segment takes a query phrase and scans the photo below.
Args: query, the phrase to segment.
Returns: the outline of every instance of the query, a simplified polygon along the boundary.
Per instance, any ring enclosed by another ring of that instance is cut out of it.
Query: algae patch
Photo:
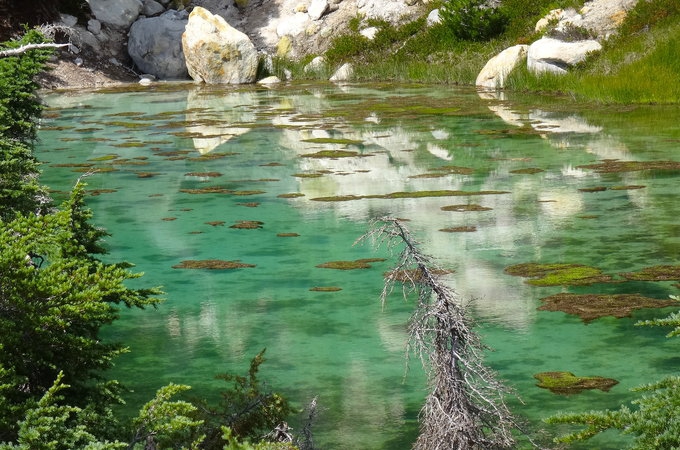
[[[537,309],[544,311],[559,311],[580,317],[586,323],[609,315],[618,318],[629,317],[633,310],[649,308],[661,308],[678,305],[678,301],[670,300],[660,300],[647,297],[637,294],[616,294],[612,295],[596,294],[577,294],[561,293],[541,299],[544,304]]]
[[[611,276],[603,274],[600,269],[588,266],[577,264],[569,264],[559,263],[553,264],[523,263],[510,266],[505,269],[505,272],[510,275],[531,278],[525,283],[536,286],[566,286],[589,285],[595,283],[604,283],[611,282]]]
[[[539,382],[537,386],[544,389],[547,389],[554,393],[565,395],[577,394],[585,390],[597,389],[606,392],[619,383],[617,380],[598,376],[577,376],[570,372],[558,371],[553,372],[544,372],[533,375]]]
[[[379,258],[372,258],[370,259],[361,259],[353,261],[332,261],[320,264],[315,267],[319,268],[323,268],[341,270],[367,269],[372,267],[370,263],[375,262],[380,262],[385,261],[385,259]]]
[[[659,265],[645,268],[640,271],[636,272],[622,273],[621,276],[631,281],[669,281],[680,280],[680,265]]]
[[[227,270],[245,268],[252,268],[257,266],[251,264],[243,263],[237,260],[233,261],[229,261],[213,259],[208,260],[186,260],[178,264],[171,267],[175,269],[199,269],[222,270]]]

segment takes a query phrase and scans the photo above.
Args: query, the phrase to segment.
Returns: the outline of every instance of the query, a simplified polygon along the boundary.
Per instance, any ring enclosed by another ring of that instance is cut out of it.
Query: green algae
[[[477,204],[459,204],[455,205],[442,206],[440,209],[443,211],[463,212],[476,211],[488,211],[494,209],[489,207],[485,207]]]
[[[531,168],[526,168],[511,170],[510,173],[515,174],[534,174],[544,172],[544,170],[543,169],[530,167]]]
[[[206,177],[210,178],[215,177],[219,177],[223,175],[219,172],[188,172],[190,173],[185,173],[185,176],[196,177]]]
[[[277,237],[299,237],[300,235],[300,234],[293,232],[288,232],[286,233],[277,233]]]
[[[588,285],[596,283],[604,283],[611,282],[612,278],[608,275],[602,274],[601,270],[593,267],[577,264],[570,264],[560,263],[550,264],[528,263],[515,264],[505,268],[505,272],[510,275],[531,278],[525,283],[536,286],[569,286]]]
[[[363,145],[363,140],[358,140],[342,138],[311,138],[309,139],[303,139],[302,142],[324,144],[329,144],[350,145]]]
[[[114,160],[120,157],[119,155],[115,154],[109,154],[97,157],[88,159],[88,161],[98,162],[109,161]]]
[[[223,221],[211,221],[207,222],[204,222],[207,224],[214,227],[219,226],[223,226],[225,222]]]
[[[320,264],[315,267],[320,268],[324,268],[340,270],[346,270],[367,269],[372,267],[370,263],[385,261],[381,258],[372,258],[370,259],[360,259],[353,261],[332,261]]]
[[[188,260],[182,261],[178,264],[171,267],[175,269],[198,269],[221,270],[228,270],[244,268],[252,268],[257,266],[253,264],[242,263],[238,260],[233,261],[229,261],[213,259],[208,260]]]
[[[617,173],[641,171],[680,171],[680,162],[672,161],[631,161],[609,160],[604,160],[599,163],[577,166],[578,168],[591,169],[598,173]]]
[[[544,372],[533,375],[539,382],[537,386],[544,389],[547,389],[554,393],[565,395],[577,394],[585,390],[599,389],[604,392],[608,392],[611,388],[619,383],[617,380],[598,376],[577,376],[570,372],[560,371],[553,372]]]
[[[645,268],[638,272],[620,273],[621,276],[630,281],[671,281],[680,280],[680,265],[658,265]]]
[[[342,288],[334,286],[317,286],[309,289],[310,291],[317,292],[337,292],[342,290]]]
[[[308,154],[303,154],[299,157],[306,158],[343,158],[354,157],[358,155],[358,153],[353,151],[337,150],[325,150],[314,153]]]
[[[252,208],[258,207],[261,204],[258,202],[241,202],[237,203],[237,206],[242,206]]]
[[[318,178],[323,176],[325,174],[320,173],[316,172],[318,173],[298,173],[291,175],[298,178]]]
[[[135,172],[136,176],[139,178],[145,179],[146,178],[152,178],[156,176],[163,174],[159,172]]]
[[[459,175],[470,175],[474,173],[475,169],[467,167],[448,165],[429,169],[428,173],[410,176],[409,178],[439,178],[454,174]]]
[[[423,275],[423,270],[416,268],[411,269],[405,269],[393,270],[383,273],[383,277],[387,280],[396,281],[404,283],[414,283],[420,281]],[[455,272],[453,270],[441,269],[434,269],[429,272],[437,276],[441,276],[453,273]]]
[[[540,299],[544,304],[537,309],[543,311],[558,311],[577,316],[586,323],[607,316],[612,316],[618,318],[629,317],[634,310],[652,308],[662,308],[679,305],[677,301],[671,300],[660,300],[643,296],[638,294],[614,294],[610,295],[600,294],[579,294],[561,293]]]
[[[444,232],[450,233],[463,232],[476,232],[477,230],[476,226],[460,226],[456,227],[452,227],[439,229],[439,231]]]
[[[304,197],[305,195],[306,194],[298,193],[283,193],[285,194],[280,194],[276,197],[280,198],[284,198],[286,199]]]
[[[482,195],[497,195],[510,193],[507,191],[464,191],[442,190],[432,191],[427,190],[423,191],[403,192],[397,192],[379,195],[364,195],[360,196],[352,195],[322,197],[312,198],[311,201],[330,202],[350,201],[364,199],[395,199],[416,198],[439,197],[479,196]]]
[[[114,147],[121,148],[141,148],[146,146],[147,145],[141,142],[123,142],[125,143],[110,144]]]
[[[596,187],[581,188],[577,190],[580,192],[592,193],[595,192],[602,192],[607,190],[607,187],[603,186],[594,186]]]
[[[229,228],[240,229],[258,229],[262,228],[264,223],[260,221],[246,220],[242,220],[230,226]]]

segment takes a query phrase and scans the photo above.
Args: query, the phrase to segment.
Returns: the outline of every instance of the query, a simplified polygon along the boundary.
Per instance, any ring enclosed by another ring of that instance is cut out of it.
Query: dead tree
[[[427,255],[423,254],[414,238],[399,220],[392,218],[382,218],[375,221],[369,231],[358,240],[372,239],[376,246],[386,245],[390,250],[403,245],[395,268],[386,275],[381,298],[383,305],[396,283],[403,283],[405,298],[414,292],[417,296],[417,305],[409,320],[409,355],[412,350],[420,359],[427,374],[430,392],[420,413],[420,432],[413,448],[417,450],[459,450],[511,448],[515,443],[512,432],[516,426],[512,415],[504,400],[508,390],[483,362],[484,347],[474,329],[458,294],[441,281],[441,272]]]

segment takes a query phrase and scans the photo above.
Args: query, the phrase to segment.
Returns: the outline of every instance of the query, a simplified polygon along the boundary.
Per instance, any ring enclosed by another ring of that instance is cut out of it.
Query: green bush
[[[440,17],[443,24],[449,28],[458,39],[465,41],[484,41],[498,36],[504,32],[507,20],[501,9],[488,7],[485,0],[449,0],[440,10]]]

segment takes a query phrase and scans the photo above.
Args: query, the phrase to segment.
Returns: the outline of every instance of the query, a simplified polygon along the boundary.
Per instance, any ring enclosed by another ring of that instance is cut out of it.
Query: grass
[[[303,67],[314,55],[297,62],[280,60],[277,65],[288,68],[296,79],[327,78],[328,74],[345,62],[354,63],[356,81],[420,82],[424,83],[473,85],[477,75],[488,59],[508,46],[530,43],[541,37],[534,30],[535,22],[553,8],[582,7],[580,0],[506,0],[503,5],[508,22],[504,33],[496,38],[481,42],[460,41],[445,25],[426,26],[424,17],[407,24],[395,26],[386,22],[363,20],[360,16],[354,19],[347,34],[337,36],[325,56],[330,71],[313,74],[304,74]],[[680,61],[677,51],[680,46],[680,0],[656,0],[652,2],[640,0],[635,8],[630,11],[617,36],[604,43],[604,49],[563,76],[549,74],[533,75],[523,66],[508,76],[506,89],[518,91],[561,93],[577,99],[607,104],[626,104],[639,103],[680,104]],[[359,34],[360,28],[376,25],[380,30],[372,41]],[[427,3],[430,10],[442,6],[444,1]]]

